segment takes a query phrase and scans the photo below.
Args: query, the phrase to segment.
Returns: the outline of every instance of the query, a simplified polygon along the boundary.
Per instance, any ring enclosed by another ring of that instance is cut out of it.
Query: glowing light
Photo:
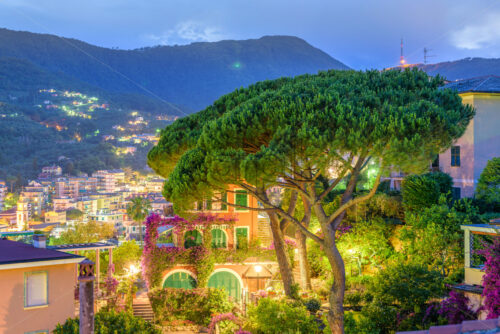
[[[128,269],[130,275],[134,275],[138,273],[139,273],[140,269],[136,266],[133,263]]]
[[[232,66],[234,69],[240,69],[242,66],[243,65],[239,62],[237,61],[233,63]]]
[[[255,264],[254,269],[256,273],[260,273],[262,270],[263,269],[261,265],[256,265]]]

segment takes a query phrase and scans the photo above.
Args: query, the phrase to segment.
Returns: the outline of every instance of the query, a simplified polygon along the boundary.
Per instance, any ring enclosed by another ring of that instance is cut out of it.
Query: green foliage
[[[188,320],[200,325],[209,325],[212,315],[222,313],[226,313],[232,310],[233,305],[229,300],[224,289],[202,288],[191,289],[169,288],[161,288],[152,290],[148,293],[156,319],[161,323],[174,320]]]
[[[404,178],[402,186],[403,203],[407,211],[417,211],[432,206],[433,204],[437,204],[441,195],[451,193],[452,183],[452,178],[447,174],[440,172],[433,172],[421,175],[411,175]]]
[[[152,334],[160,334],[161,330],[157,329],[151,324],[138,317],[136,317],[127,312],[101,311],[95,315],[95,334],[114,334],[118,333],[123,334],[133,334],[137,333]],[[58,324],[56,328],[53,332],[55,334],[79,334],[79,318],[70,318],[63,324]]]
[[[444,286],[439,272],[426,270],[428,268],[412,264],[400,264],[392,265],[381,271],[375,276],[369,288],[369,293],[373,296],[374,302],[389,305],[397,305],[399,310],[406,311],[420,312],[432,298],[438,298],[442,296],[444,292]]]
[[[311,316],[304,306],[290,303],[284,300],[278,300],[267,298],[261,298],[256,306],[250,306],[248,313],[249,324],[248,326],[252,333],[257,334],[284,334],[307,333],[320,333],[318,326],[313,316]]]
[[[459,212],[453,207],[450,209],[446,203],[446,199],[442,196],[440,203],[424,209],[417,213],[411,213],[407,215],[407,224],[401,231],[400,238],[403,244],[403,252],[411,263],[427,266],[432,269],[440,272],[443,278],[447,276],[454,271],[459,270],[463,267],[463,233],[460,229],[460,225],[466,224],[470,224],[477,221],[477,212],[474,208],[469,206],[466,212]]]
[[[314,298],[310,298],[304,302],[304,305],[308,311],[314,314],[315,313],[320,310],[321,306],[321,304],[320,300]]]
[[[80,219],[83,215],[83,212],[77,209],[75,209],[73,208],[66,211],[66,219],[69,220],[76,220]]]
[[[389,241],[394,226],[386,222],[381,218],[374,218],[368,221],[362,221],[355,224],[352,230],[342,235],[337,242],[339,250],[346,264],[355,266],[355,271],[362,269],[357,266],[369,265],[375,267],[380,267],[389,258],[393,255],[394,250]]]
[[[140,262],[142,251],[139,245],[133,240],[129,241],[125,241],[119,246],[113,249],[113,262],[115,269],[115,274],[120,275],[124,274],[126,269],[132,264],[136,265]],[[108,259],[108,252],[103,252],[105,256],[102,263],[107,263]]]
[[[487,165],[483,170],[479,178],[476,190],[476,198],[484,202],[491,210],[500,211],[500,157],[495,157],[488,161]]]
[[[98,222],[92,221],[88,221],[90,222],[76,224],[71,228],[64,231],[59,238],[51,238],[50,243],[55,245],[62,244],[67,244],[86,243],[97,242],[102,240],[107,239],[112,237],[114,233],[114,226],[107,224],[101,224]]]
[[[169,179],[165,185],[164,194],[170,201],[188,207],[199,198],[210,198],[214,190],[224,189],[226,184],[237,184],[242,178],[252,184],[266,188],[276,184],[278,176],[283,174],[287,166],[295,161],[310,161],[315,170],[325,172],[332,164],[341,163],[340,157],[348,153],[358,156],[363,152],[368,153],[375,162],[384,159],[384,165],[396,165],[404,171],[421,170],[427,165],[431,156],[460,136],[474,113],[472,107],[464,106],[457,94],[447,90],[436,90],[442,80],[438,78],[429,79],[423,72],[407,70],[403,71],[369,71],[365,72],[343,71],[321,72],[317,75],[308,75],[262,82],[224,96],[205,110],[177,121],[162,131],[160,142],[148,155],[148,163],[157,173]]]

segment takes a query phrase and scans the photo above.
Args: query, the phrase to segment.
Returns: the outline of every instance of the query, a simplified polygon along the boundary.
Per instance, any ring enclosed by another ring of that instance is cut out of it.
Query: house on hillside
[[[77,282],[77,264],[82,261],[84,257],[45,248],[46,239],[44,235],[34,235],[32,245],[0,238],[0,291],[2,291],[2,298],[0,298],[0,333],[7,334],[32,333],[50,333],[54,330],[57,323],[63,323],[66,319],[75,315],[74,293]]]
[[[450,149],[439,155],[438,165],[440,170],[450,175],[453,179],[453,194],[455,198],[472,197],[480,175],[489,160],[500,155],[500,76],[491,75],[482,77],[460,80],[449,83],[443,87],[458,92],[462,99],[463,103],[473,106],[476,110],[476,114],[469,124],[464,135],[455,142]]]
[[[457,199],[464,197],[473,197],[480,174],[489,160],[500,155],[500,76],[489,75],[482,77],[466,79],[447,83],[443,88],[455,90],[462,99],[463,103],[473,106],[476,110],[476,115],[470,122],[464,134],[446,151],[440,154],[430,167],[430,170],[439,170],[448,174],[453,178],[453,197]],[[393,171],[390,176],[382,179],[390,182],[391,189],[400,189],[405,174],[398,171]]]
[[[242,251],[256,244],[260,244],[261,249],[269,249],[272,242],[269,220],[266,216],[259,215],[258,211],[246,209],[242,207],[258,207],[257,199],[248,194],[246,190],[231,186],[223,196],[224,201],[230,204],[242,206],[237,207],[213,201],[205,201],[196,203],[194,213],[199,213],[220,219],[220,223],[211,225],[209,229],[200,226],[173,234],[173,226],[165,224],[157,229],[159,235],[155,247],[176,247],[180,250],[202,245],[205,239],[203,234],[210,233],[211,244],[205,246],[213,249]],[[231,256],[222,263],[216,263],[208,278],[208,287],[225,289],[229,296],[238,301],[244,300],[250,293],[265,289],[269,281],[277,274],[279,269],[277,262],[259,255],[264,255],[265,251],[258,251],[242,258],[231,260]],[[161,286],[165,288],[193,288],[197,286],[197,274],[195,265],[180,263],[163,271]]]

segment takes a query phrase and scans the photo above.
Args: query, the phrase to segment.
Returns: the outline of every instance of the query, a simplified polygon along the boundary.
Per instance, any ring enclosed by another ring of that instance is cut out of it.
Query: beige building
[[[466,197],[472,197],[480,175],[489,160],[495,157],[500,157],[500,76],[486,76],[456,81],[448,84],[444,87],[457,91],[461,97],[464,104],[472,105],[476,110],[476,114],[469,124],[464,135],[455,142],[450,149],[439,155],[439,166],[440,170],[447,173],[453,178],[454,184],[453,194],[455,198]]]
[[[45,237],[41,235],[34,235],[34,245],[7,240],[0,240],[0,289],[2,293],[0,300],[0,333],[5,334],[52,333],[58,323],[63,323],[67,318],[75,316],[75,306],[74,293],[77,282],[76,271],[76,266],[84,257],[45,248]]]

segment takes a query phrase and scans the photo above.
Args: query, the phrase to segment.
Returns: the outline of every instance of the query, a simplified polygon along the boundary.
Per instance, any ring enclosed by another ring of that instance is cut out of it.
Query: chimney
[[[46,248],[46,236],[42,234],[34,234],[33,237],[33,246],[36,248]]]

